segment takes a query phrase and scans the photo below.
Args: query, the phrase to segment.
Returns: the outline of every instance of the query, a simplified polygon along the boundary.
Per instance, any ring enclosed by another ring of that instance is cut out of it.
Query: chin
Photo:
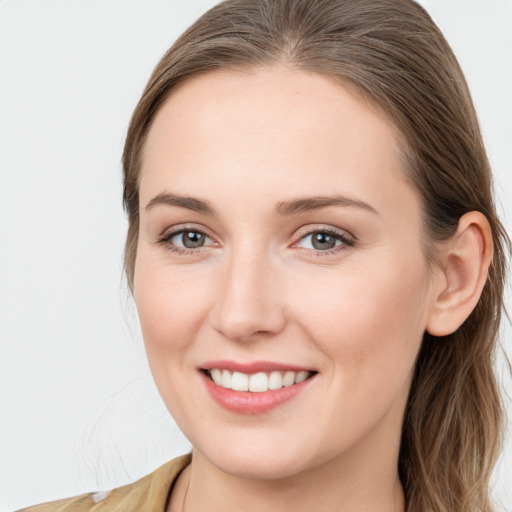
[[[325,462],[311,452],[312,444],[303,439],[298,442],[291,442],[290,438],[282,439],[276,436],[265,439],[255,439],[249,435],[240,437],[238,443],[234,435],[230,442],[226,441],[211,444],[193,449],[193,453],[206,458],[211,464],[224,473],[246,479],[263,480],[274,480],[285,479]],[[216,446],[221,446],[220,451]]]
[[[266,454],[258,453],[244,454],[235,454],[225,453],[220,456],[215,456],[208,460],[218,469],[227,474],[245,479],[256,480],[279,480],[288,478],[300,472],[302,468],[297,464],[295,460],[289,458],[280,454],[271,458]]]

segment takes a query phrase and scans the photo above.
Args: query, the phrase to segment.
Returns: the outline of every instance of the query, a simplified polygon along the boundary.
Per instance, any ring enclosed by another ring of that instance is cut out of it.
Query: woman
[[[498,453],[502,426],[502,412],[492,365],[502,306],[507,238],[493,207],[491,176],[470,96],[454,56],[428,15],[412,1],[230,0],[210,10],[183,35],[158,64],[132,117],[123,158],[125,176],[124,199],[130,222],[125,254],[126,274],[137,305],[150,366],[165,404],[193,445],[192,456],[172,461],[141,481],[106,494],[86,495],[33,510],[181,510],[379,510],[492,511],[488,490],[490,473]]]

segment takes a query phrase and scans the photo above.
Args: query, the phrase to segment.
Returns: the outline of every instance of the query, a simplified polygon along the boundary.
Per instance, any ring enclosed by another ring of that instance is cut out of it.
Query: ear
[[[456,331],[463,323],[477,305],[487,278],[488,272],[492,257],[492,233],[488,220],[483,214],[474,211],[466,214],[460,218],[456,234],[451,239],[442,253],[441,262],[440,279],[435,279],[433,304],[429,312],[426,331],[435,336],[446,336]]]

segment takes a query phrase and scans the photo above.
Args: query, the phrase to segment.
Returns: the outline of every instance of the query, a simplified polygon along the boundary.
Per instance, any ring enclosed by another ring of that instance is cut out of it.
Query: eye
[[[169,241],[174,245],[178,247],[183,247],[189,249],[194,249],[202,247],[205,243],[208,238],[204,233],[197,231],[190,230],[186,230],[174,235]]]
[[[214,241],[205,233],[198,229],[181,229],[172,231],[164,235],[158,242],[163,245],[167,245],[172,250],[176,252],[184,252],[197,250],[205,246],[213,245]]]
[[[335,252],[354,245],[354,241],[346,235],[337,231],[325,229],[320,230],[311,231],[304,236],[303,235],[296,244],[297,247],[313,250],[319,252]]]

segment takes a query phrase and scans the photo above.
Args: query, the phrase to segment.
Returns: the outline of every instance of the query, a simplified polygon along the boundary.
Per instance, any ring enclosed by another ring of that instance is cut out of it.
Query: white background
[[[134,308],[122,280],[122,250],[126,224],[122,210],[120,158],[128,120],[152,68],[171,43],[214,0],[107,0],[2,0],[0,8],[0,512],[88,491],[110,488],[134,480],[189,448],[159,399],[146,364]],[[452,45],[466,73],[474,97],[497,182],[501,210],[512,226],[512,0],[423,0]],[[512,510],[512,443],[510,438],[496,476],[496,494],[507,511]],[[511,330],[507,326],[503,341],[512,357]],[[504,385],[512,390],[509,378]]]

